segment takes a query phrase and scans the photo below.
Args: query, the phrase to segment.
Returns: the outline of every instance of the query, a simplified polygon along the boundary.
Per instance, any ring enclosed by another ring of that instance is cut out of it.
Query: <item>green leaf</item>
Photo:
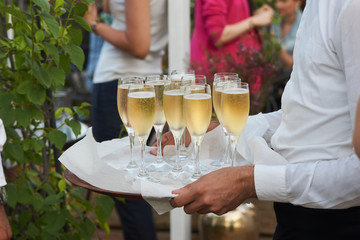
[[[64,51],[70,56],[70,59],[73,64],[81,71],[82,71],[84,62],[85,60],[85,56],[83,50],[78,46],[74,44],[70,43],[71,44],[65,45],[63,47]]]
[[[18,51],[19,49],[20,51],[25,49],[27,45],[26,41],[25,40],[24,36],[17,36],[14,40],[13,42],[16,46]]]
[[[9,126],[13,124],[16,120],[16,113],[14,109],[7,107],[5,108],[0,108],[0,118],[2,119],[5,126]]]
[[[29,185],[29,183],[27,183],[25,184],[19,185],[16,189],[17,193],[20,197],[18,198],[18,202],[24,204],[31,204],[33,200],[34,196],[33,195],[32,189]]]
[[[66,183],[64,179],[61,179],[58,183],[58,187],[60,192],[63,192],[66,188]]]
[[[26,233],[27,236],[31,236],[34,237],[38,236],[40,232],[38,228],[37,228],[33,222],[29,221],[27,223],[28,225]]]
[[[99,196],[101,197],[96,197],[95,200],[97,204],[97,206],[99,206],[107,218],[110,217],[110,216],[112,212],[114,207],[114,203],[113,199],[107,196]]]
[[[81,124],[77,121],[73,119],[72,120],[66,119],[65,122],[68,126],[70,126],[75,135],[78,136],[81,132]]]
[[[56,9],[64,5],[64,0],[56,0],[55,5],[55,9]]]
[[[20,109],[22,108],[17,108],[16,111],[16,117],[20,125],[26,128],[27,127],[29,126],[31,117],[31,113],[29,109],[28,108]]]
[[[66,107],[61,107],[57,109],[55,113],[55,118],[58,119],[64,111],[71,116],[73,116],[73,112],[70,108]]]
[[[24,152],[22,147],[20,143],[11,143],[7,142],[4,146],[4,151],[8,152],[14,159],[22,163],[23,161],[24,163]]]
[[[86,4],[78,2],[79,3],[76,3],[74,10],[74,14],[78,16],[84,16],[88,9],[88,6]]]
[[[86,102],[82,102],[81,105],[81,107],[89,107],[92,105],[90,103]]]
[[[83,33],[80,28],[79,28],[72,26],[68,29],[68,33],[74,44],[79,45],[82,43],[83,37]]]
[[[1,8],[6,12],[10,14],[14,17],[15,17],[24,22],[26,22],[26,19],[25,14],[15,8],[4,6],[6,7]]]
[[[31,102],[35,104],[42,105],[44,103],[46,96],[46,92],[44,88],[40,85],[39,84],[37,85],[33,85],[29,91],[28,93],[28,97]]]
[[[51,80],[49,74],[49,73],[44,67],[38,66],[40,65],[36,62],[35,62],[32,67],[32,71],[35,77],[45,88],[49,88],[51,85]]]
[[[50,11],[50,6],[47,0],[33,0],[33,2],[37,5],[43,10],[47,13],[51,12]]]
[[[60,28],[59,24],[55,18],[55,17],[51,15],[48,13],[45,12],[41,14],[44,19],[44,20],[46,24],[49,28],[51,33],[54,37],[56,39],[58,38],[59,32],[59,28]]]
[[[76,113],[77,114],[79,115],[77,116],[88,116],[89,112],[89,110],[85,108],[76,106],[73,107],[73,108]]]
[[[53,57],[56,64],[57,65],[59,65],[59,53],[57,47],[53,44],[46,42],[44,44],[46,48],[47,54],[48,56],[52,56]]]
[[[55,67],[50,67],[52,68],[48,69],[48,72],[52,81],[59,85],[64,86],[66,77],[65,73],[62,69]]]
[[[29,90],[32,86],[32,81],[30,80],[25,80],[21,82],[20,83],[17,87],[16,90],[18,93],[23,95],[28,93]]]
[[[17,131],[12,127],[5,127],[6,134],[9,139],[12,138],[10,139],[19,140],[20,138],[20,137]]]
[[[42,140],[38,139],[33,139],[33,137],[30,141],[31,147],[36,151],[40,151],[44,146],[44,142]]]
[[[79,16],[75,16],[74,18],[76,22],[86,30],[86,31],[91,32],[92,32],[90,25],[88,24],[84,18]]]
[[[56,130],[54,131],[53,131],[48,134],[48,138],[55,146],[57,148],[61,150],[65,144],[66,142],[66,136],[63,132]]]
[[[29,107],[31,114],[31,115],[33,119],[41,121],[44,120],[44,116],[41,110],[37,107],[33,105]]]
[[[95,230],[94,224],[88,219],[86,219],[86,220],[80,223],[78,230],[81,236],[86,239],[91,239],[92,236]]]
[[[58,55],[60,56],[60,65],[65,72],[70,73],[72,72],[72,70],[70,66],[70,58],[67,56],[63,54]]]
[[[44,33],[42,29],[39,29],[37,32],[36,30],[35,37],[36,42],[41,42],[43,41],[45,37]]]
[[[14,208],[17,203],[18,196],[19,196],[17,191],[14,186],[10,184],[10,185],[7,186],[8,199],[7,204],[8,205],[12,208]]]
[[[95,0],[83,0],[85,3],[90,5],[95,3]]]
[[[49,211],[44,214],[41,218],[40,221],[47,227],[45,227],[49,233],[55,234],[57,232],[65,225],[66,221],[65,216],[63,215],[61,210],[56,210],[54,211]]]

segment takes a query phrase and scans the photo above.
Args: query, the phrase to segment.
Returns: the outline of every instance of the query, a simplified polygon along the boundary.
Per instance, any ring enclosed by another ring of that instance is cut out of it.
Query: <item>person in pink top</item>
[[[239,43],[244,47],[252,47],[258,50],[261,46],[261,38],[255,27],[266,26],[270,25],[274,10],[266,4],[255,12],[252,17],[248,0],[196,0],[195,7],[195,24],[191,41],[191,48],[190,55],[191,65],[196,67],[197,70],[207,73],[209,66],[209,56],[225,57],[226,55],[231,54],[235,61],[241,64],[242,56],[238,54]],[[218,69],[219,73],[227,69]],[[213,79],[209,79],[211,84]]]

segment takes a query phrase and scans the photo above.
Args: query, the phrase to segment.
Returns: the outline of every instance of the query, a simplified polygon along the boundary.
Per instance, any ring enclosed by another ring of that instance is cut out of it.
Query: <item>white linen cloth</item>
[[[189,179],[174,180],[167,177],[161,172],[150,172],[151,177],[157,179],[159,182],[153,182],[146,180],[140,180],[136,178],[137,171],[127,171],[126,166],[128,163],[130,154],[128,137],[106,141],[99,143],[95,141],[92,135],[92,128],[89,128],[85,137],[64,152],[59,159],[64,166],[78,177],[92,185],[103,189],[120,192],[141,194],[146,201],[156,210],[158,214],[162,214],[172,209],[169,203],[170,199],[176,196],[171,191],[182,187],[189,183]],[[220,158],[224,149],[224,134],[220,126],[205,135],[201,146],[200,159],[200,164],[207,170],[202,170],[204,174],[218,169],[210,164]],[[256,118],[250,117],[244,129],[244,133],[240,138],[238,148],[242,152],[242,156],[248,157],[252,154],[247,143],[253,137],[262,136],[268,127],[265,121],[260,121]],[[169,157],[174,155],[174,146],[166,146],[164,150],[164,158],[169,162]],[[148,152],[153,147],[148,147],[145,160],[147,166],[156,160],[156,156],[152,156]],[[133,155],[135,159],[140,159],[140,150],[139,145],[135,146]],[[239,158],[237,165],[249,164],[249,162]],[[186,177],[191,177],[192,172],[189,172]],[[184,168],[191,169],[185,166]]]
[[[354,206],[360,206],[360,160],[355,156],[351,140],[354,127],[355,109],[360,93],[360,0],[308,0],[306,5],[298,31],[294,52],[294,62],[293,71],[282,96],[282,111],[261,116],[267,119],[270,126],[269,130],[265,135],[267,141],[271,143],[271,147],[281,156],[282,160],[276,157],[276,161],[285,161],[274,163],[274,153],[270,156],[257,156],[255,163],[255,186],[258,199],[282,202],[289,202],[296,205],[315,208],[346,208]]]

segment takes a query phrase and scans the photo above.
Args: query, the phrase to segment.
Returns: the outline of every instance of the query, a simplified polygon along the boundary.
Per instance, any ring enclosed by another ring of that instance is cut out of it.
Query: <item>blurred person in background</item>
[[[93,81],[92,118],[93,135],[96,141],[100,142],[113,139],[119,137],[123,125],[119,116],[117,108],[117,87],[119,78],[133,75],[162,74],[162,57],[168,40],[167,33],[167,0],[103,0],[105,12],[110,12],[113,20],[111,26],[101,22],[98,15],[98,11],[95,4],[89,6],[88,11],[84,17],[91,27],[94,33],[105,40],[95,71]],[[151,207],[146,201],[142,200],[126,199],[125,202],[115,201],[116,208],[120,216],[123,228],[125,239],[143,240],[149,240],[156,239],[156,234]]]
[[[271,90],[271,94],[269,96],[266,108],[266,112],[274,111],[279,109],[281,105],[281,97],[285,86],[290,77],[292,69],[293,63],[293,52],[295,44],[296,36],[297,31],[299,26],[302,15],[302,10],[301,8],[303,0],[276,0],[275,4],[276,12],[280,15],[280,20],[276,24],[272,23],[270,28],[272,33],[276,36],[275,40],[278,41],[281,47],[280,49],[279,58],[281,65],[279,70],[277,73],[276,78]]]
[[[275,4],[276,10],[282,18],[278,24],[272,24],[271,29],[276,36],[279,41],[281,45],[281,50],[279,56],[282,63],[284,69],[291,69],[293,64],[293,51],[295,43],[296,38],[296,34],[299,26],[302,14],[302,9],[301,11],[300,7],[302,3],[302,0],[277,0]]]
[[[195,20],[194,29],[192,34],[190,50],[190,58],[191,64],[196,71],[206,75],[212,75],[209,63],[210,58],[213,56],[220,58],[225,58],[229,53],[237,63],[241,64],[244,59],[239,49],[240,45],[250,50],[261,48],[262,41],[261,37],[257,31],[257,27],[268,26],[271,22],[273,14],[273,9],[266,4],[252,14],[252,2],[247,0],[197,0],[195,3],[195,11],[194,16]],[[232,72],[227,66],[222,66],[218,65],[215,72]],[[259,91],[261,79],[258,79],[253,87],[254,91]],[[213,78],[207,77],[208,83],[212,83]]]
[[[93,32],[89,32],[89,43],[88,60],[86,70],[86,86],[88,91],[92,93],[93,87],[93,79],[95,70],[100,54],[104,41],[104,39]],[[109,25],[111,25],[112,21],[112,19],[109,8],[106,3],[106,10],[104,11],[103,5],[104,5],[102,1],[98,0],[96,5],[99,13],[99,20],[100,20]]]

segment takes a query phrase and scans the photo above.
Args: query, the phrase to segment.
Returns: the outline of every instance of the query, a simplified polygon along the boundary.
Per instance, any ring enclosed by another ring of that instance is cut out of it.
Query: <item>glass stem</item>
[[[139,140],[141,147],[141,164],[140,169],[139,176],[146,176],[148,175],[146,170],[145,168],[144,155],[145,151],[145,147],[146,139],[143,139]]]
[[[134,137],[134,132],[130,131],[128,133],[130,144],[130,161],[128,165],[129,168],[133,168],[137,167],[135,160],[133,158],[133,150],[135,135]]]
[[[179,157],[180,153],[180,139],[178,137],[174,137],[175,144],[176,150],[176,160],[175,165],[173,169],[174,172],[178,172],[182,170],[182,166],[181,168]]]
[[[199,178],[200,178],[201,174],[200,167],[199,159],[200,147],[200,141],[198,140],[196,141],[194,141],[194,145],[195,159],[195,169],[194,173],[192,177],[196,179]]]
[[[240,136],[230,136],[230,140],[229,138],[231,145],[231,166],[233,167],[235,166],[236,158],[236,147],[239,137]]]
[[[185,142],[186,140],[186,127],[181,137],[180,144],[180,150],[182,154],[184,154],[186,150]]]
[[[157,146],[157,163],[162,163],[163,161],[162,153],[161,149],[162,149],[161,143],[162,133],[162,129],[154,129],[156,130]]]
[[[222,163],[227,164],[229,164],[229,151],[230,141],[228,133],[225,131],[224,130],[225,138],[225,147],[222,159],[221,158],[222,162]]]

